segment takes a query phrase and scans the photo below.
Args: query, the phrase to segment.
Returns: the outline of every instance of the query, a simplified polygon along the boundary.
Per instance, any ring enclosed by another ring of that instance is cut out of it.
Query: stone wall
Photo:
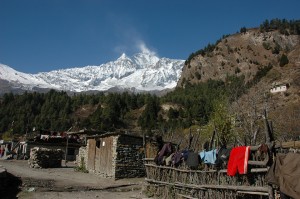
[[[144,155],[143,143],[143,139],[139,137],[130,136],[126,135],[119,135],[118,139],[115,151],[116,151],[115,168],[115,179],[125,178],[144,177],[145,175],[145,169],[143,161]]]
[[[76,164],[78,167],[82,167],[87,168],[87,157],[88,159],[87,152],[88,152],[87,147],[80,147],[79,150],[78,155],[76,155]]]
[[[85,149],[81,148],[78,156],[77,157],[77,164],[79,167],[82,156],[85,161],[86,168],[90,173],[94,173],[102,177],[116,179],[127,178],[144,177],[146,173],[143,160],[144,156],[143,139],[140,137],[128,135],[121,134],[111,134],[106,136],[100,136],[91,139],[96,139],[100,138],[101,145],[99,150],[95,145],[95,149],[94,147],[95,143],[91,144],[92,143],[90,139],[88,140],[87,145]],[[97,162],[94,167],[90,165],[93,161]],[[94,158],[94,160],[89,160],[89,158]],[[95,158],[93,155],[95,152]],[[105,165],[103,161],[106,161]],[[102,144],[105,142],[105,145]],[[100,159],[100,163],[98,162]]]
[[[30,157],[30,153],[31,149],[36,147],[45,148],[52,150],[59,149],[63,152],[63,157],[65,158],[66,145],[65,144],[53,143],[44,143],[28,142],[26,150],[26,153],[27,157]],[[76,156],[79,152],[78,151],[79,146],[72,146],[72,144],[69,144],[68,150],[71,151],[71,150],[74,151],[74,154],[68,154],[67,156],[67,160],[70,161],[74,161],[76,160]]]
[[[30,153],[30,157],[28,161],[29,166],[32,168],[54,168],[61,167],[61,163],[63,158],[63,151],[59,149],[51,149],[36,147],[35,147],[31,149]]]
[[[112,166],[113,174],[112,178],[115,179],[116,179],[117,162],[118,152],[117,147],[118,149],[118,140],[120,136],[115,136],[113,137],[112,152],[113,152],[112,155]]]

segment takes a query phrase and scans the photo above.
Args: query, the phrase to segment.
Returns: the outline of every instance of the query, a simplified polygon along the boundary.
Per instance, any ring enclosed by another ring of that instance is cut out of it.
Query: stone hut
[[[141,137],[131,135],[122,133],[107,133],[101,135],[91,136],[87,137],[86,154],[82,153],[81,157],[76,157],[80,160],[85,158],[84,163],[87,170],[103,177],[117,179],[124,178],[145,177],[145,168],[143,162],[144,155],[143,138]]]
[[[35,147],[31,149],[30,154],[30,158],[28,161],[29,166],[32,168],[56,168],[61,167],[62,160],[63,156],[63,151],[60,149],[51,149],[36,147]]]
[[[23,158],[26,159],[30,158],[30,153],[31,149],[36,148],[34,147],[45,148],[50,150],[54,150],[59,149],[63,152],[63,159],[65,159],[68,161],[74,161],[76,160],[76,156],[79,152],[79,148],[83,145],[82,144],[76,143],[68,143],[68,145],[65,141],[63,142],[50,142],[52,141],[46,142],[40,142],[28,141],[24,144],[20,145],[20,151],[19,155],[21,155],[27,158]],[[66,153],[67,150],[67,155]]]

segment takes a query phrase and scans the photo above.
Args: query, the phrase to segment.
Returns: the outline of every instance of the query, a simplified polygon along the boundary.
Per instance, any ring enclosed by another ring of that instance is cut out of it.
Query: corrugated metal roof
[[[142,138],[141,136],[134,135],[124,132],[109,132],[99,135],[95,135],[85,137],[88,139],[98,138],[105,137],[116,136],[121,135],[133,137],[139,138],[143,139]]]

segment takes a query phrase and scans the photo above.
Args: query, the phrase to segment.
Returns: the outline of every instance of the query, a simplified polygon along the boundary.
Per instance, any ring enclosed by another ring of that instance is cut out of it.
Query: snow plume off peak
[[[153,51],[150,50],[143,41],[138,41],[137,43],[137,47],[140,52],[144,54],[150,54],[156,56],[157,56],[157,53]]]

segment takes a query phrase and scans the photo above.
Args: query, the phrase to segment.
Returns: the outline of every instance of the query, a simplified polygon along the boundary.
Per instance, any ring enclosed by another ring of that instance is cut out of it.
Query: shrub
[[[280,66],[282,67],[289,63],[288,57],[284,54],[283,53],[280,59]]]
[[[274,49],[272,51],[273,54],[279,54],[279,53],[281,49],[280,45],[277,43],[276,42]]]
[[[270,48],[271,48],[269,43],[263,42],[263,46],[266,50],[270,50]]]
[[[199,81],[201,78],[201,74],[197,71],[195,74],[196,77]]]
[[[81,157],[80,165],[79,165],[75,167],[74,166],[74,170],[79,172],[88,173],[88,171],[85,166],[84,159],[84,157]]]
[[[240,29],[240,33],[246,33],[247,31],[246,27],[243,27]]]
[[[237,74],[241,72],[240,68],[238,67],[236,67],[235,70],[235,74]]]

